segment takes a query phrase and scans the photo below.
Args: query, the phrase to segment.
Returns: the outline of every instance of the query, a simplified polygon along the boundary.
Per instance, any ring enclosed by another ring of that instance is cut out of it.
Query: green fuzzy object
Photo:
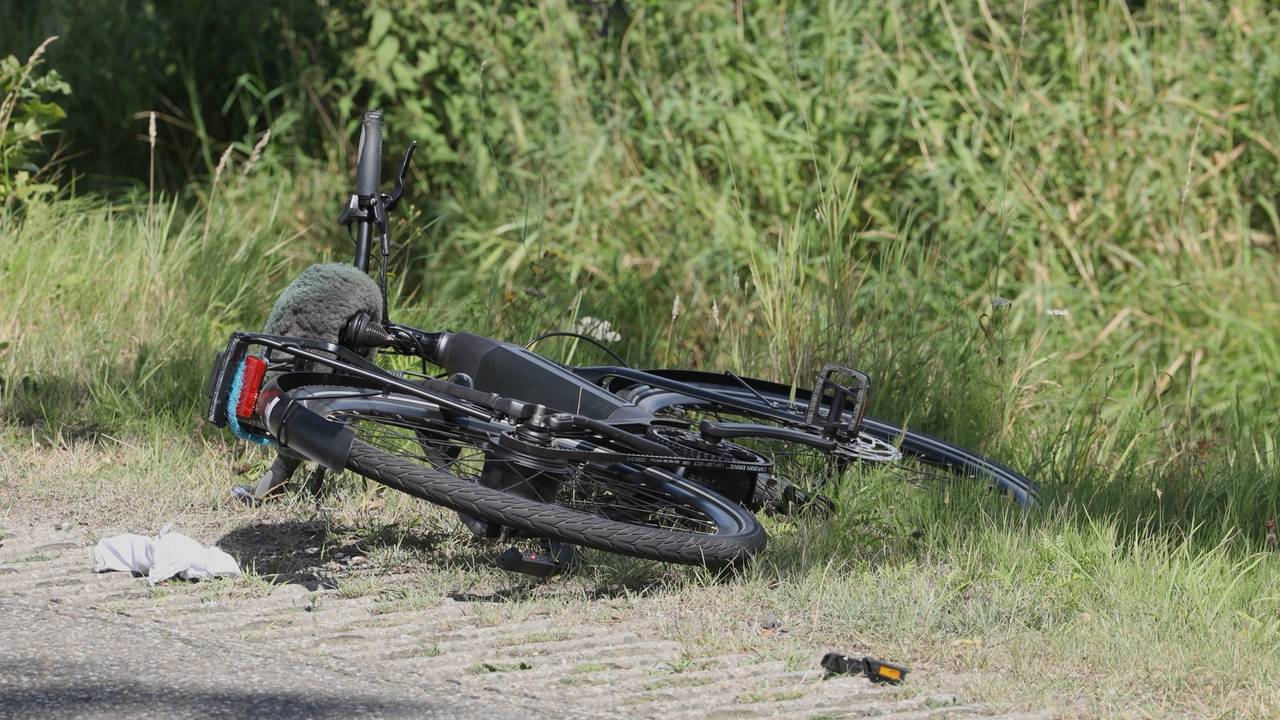
[[[351,317],[361,312],[366,313],[377,322],[381,322],[381,290],[375,281],[353,265],[340,263],[311,265],[295,278],[279,296],[267,320],[263,333],[315,339],[337,343],[340,330]]]

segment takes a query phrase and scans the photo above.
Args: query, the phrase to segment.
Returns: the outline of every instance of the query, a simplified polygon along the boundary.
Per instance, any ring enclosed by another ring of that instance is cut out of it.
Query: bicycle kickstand
[[[266,497],[286,483],[297,470],[302,463],[301,459],[278,453],[276,458],[272,465],[262,476],[256,486],[238,486],[232,489],[232,496],[243,501],[247,504],[256,505],[262,502]]]

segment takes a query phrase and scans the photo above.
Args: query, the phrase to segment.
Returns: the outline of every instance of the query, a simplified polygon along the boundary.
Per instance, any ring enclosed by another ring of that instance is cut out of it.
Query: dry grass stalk
[[[6,131],[15,109],[20,91],[26,83],[35,66],[50,44],[59,38],[55,35],[49,37],[38,46],[28,59],[23,69],[22,76],[0,104],[0,136]]]
[[[271,132],[269,128],[254,146],[242,172],[242,176],[247,176],[261,157],[262,152],[270,140]]]
[[[211,185],[209,197],[205,210],[205,217],[201,241],[202,245],[207,242],[211,227],[212,215],[212,208],[216,190],[223,172],[230,167],[231,160],[231,156],[234,150],[234,145],[228,145],[221,156],[215,170],[214,177]]]
[[[156,122],[156,112],[151,110],[148,114],[148,138],[150,158],[149,177],[149,215],[154,221],[155,168],[155,160],[157,133]]]

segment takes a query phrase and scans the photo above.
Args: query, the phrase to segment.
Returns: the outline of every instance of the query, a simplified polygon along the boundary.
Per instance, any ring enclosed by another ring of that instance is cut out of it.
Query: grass
[[[340,570],[339,593],[374,598],[386,612],[428,607],[454,591],[512,600],[483,621],[497,623],[543,611],[644,617],[687,645],[689,660],[730,651],[808,668],[814,646],[878,654],[913,666],[912,686],[954,672],[975,697],[1033,707],[1069,702],[1078,715],[1268,716],[1279,705],[1280,581],[1264,523],[1280,515],[1276,366],[1280,366],[1280,226],[1273,193],[1280,176],[1278,10],[1265,2],[1101,3],[971,3],[913,7],[830,2],[753,7],[739,19],[732,4],[638,7],[608,62],[594,63],[582,30],[559,3],[544,2],[518,45],[482,31],[452,39],[487,64],[485,92],[451,106],[475,132],[450,138],[450,156],[427,154],[409,207],[395,219],[394,316],[425,327],[458,327],[520,340],[591,317],[609,320],[634,364],[686,364],[805,384],[824,361],[850,359],[873,376],[873,412],[981,449],[1042,481],[1045,502],[1026,513],[964,486],[903,493],[889,478],[853,470],[836,485],[841,512],[824,523],[770,525],[771,549],[743,575],[727,579],[592,553],[564,586],[528,587],[491,570],[485,550],[462,541],[450,518],[348,478],[319,508],[297,497],[257,511],[226,504],[226,487],[252,479],[269,458],[199,424],[208,357],[233,329],[260,327],[277,291],[307,263],[346,258],[350,246],[330,222],[347,161],[335,154],[295,160],[272,144],[259,170],[150,196],[52,197],[0,210],[0,451],[0,523],[33,515],[88,521],[95,530],[153,530],[168,520],[236,528],[255,522],[297,524],[299,542],[326,548],[314,565],[258,564],[258,573],[318,572],[338,549],[358,545],[373,567]],[[398,144],[436,110],[389,115],[389,146]],[[375,574],[388,567],[413,568],[422,578],[415,587],[384,587]],[[587,362],[589,348],[548,341],[539,350]],[[761,633],[762,614],[777,616],[786,632]],[[497,21],[479,9],[462,21],[488,28]]]
[[[940,493],[924,493],[917,500],[934,512],[887,507],[881,511],[904,522],[901,533],[851,503],[824,524],[800,528],[774,524],[771,550],[744,575],[715,582],[694,571],[637,562],[619,593],[614,558],[594,553],[568,578],[487,606],[471,622],[487,626],[547,614],[554,627],[570,627],[586,616],[596,622],[647,623],[686,648],[668,671],[677,674],[709,669],[703,658],[726,653],[782,662],[791,669],[813,669],[818,648],[874,654],[908,663],[915,673],[905,691],[927,692],[940,677],[962,672],[968,696],[1035,707],[1081,696],[1080,713],[1105,716],[1139,707],[1194,714],[1263,715],[1274,699],[1279,587],[1274,554],[1242,551],[1237,544],[1153,531],[1128,533],[1113,520],[1091,519],[1067,505],[1047,507],[1028,515],[955,494],[946,513]],[[4,478],[7,526],[31,516],[48,518],[59,512],[44,494],[52,488],[81,488],[74,515],[104,532],[144,528],[157,517],[176,518],[179,528],[223,527],[228,535],[251,521],[276,534],[275,551],[290,559],[309,542],[333,551],[354,541],[363,546],[386,540],[378,526],[351,522],[369,511],[362,504],[342,499],[327,516],[328,540],[296,542],[289,534],[290,521],[313,516],[304,504],[247,509],[209,504],[188,507],[175,517],[170,498],[225,494],[228,477],[214,472],[182,475],[182,468],[150,463],[146,447],[114,452],[109,460],[141,487],[166,488],[124,505],[86,490],[84,458],[108,451],[81,439],[67,451],[25,451]],[[379,561],[337,580],[339,595],[371,597],[377,612],[417,611],[437,607],[445,594],[461,591],[481,598],[523,582],[479,565],[459,567],[450,547],[405,544],[419,549],[393,559],[416,579],[404,589],[377,580],[395,569]],[[267,591],[262,579],[282,570],[259,558],[249,585],[224,581],[191,589],[211,600]],[[413,503],[392,494],[375,514],[390,519],[414,509]],[[1121,691],[1105,677],[1123,670],[1130,679]],[[762,630],[762,617],[777,618],[785,632]],[[867,483],[875,493],[874,479],[848,476],[849,484]],[[586,663],[577,673],[604,671],[602,664]],[[7,436],[6,452],[23,441]],[[202,462],[219,462],[213,448]],[[550,629],[542,640],[562,637]]]

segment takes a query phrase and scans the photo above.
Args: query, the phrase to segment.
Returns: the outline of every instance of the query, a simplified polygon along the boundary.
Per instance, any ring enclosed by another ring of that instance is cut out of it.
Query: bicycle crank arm
[[[839,444],[835,441],[812,434],[803,430],[751,423],[715,422],[704,420],[699,424],[699,430],[704,437],[716,440],[722,440],[740,438],[766,438],[799,443],[827,451],[834,450]]]

